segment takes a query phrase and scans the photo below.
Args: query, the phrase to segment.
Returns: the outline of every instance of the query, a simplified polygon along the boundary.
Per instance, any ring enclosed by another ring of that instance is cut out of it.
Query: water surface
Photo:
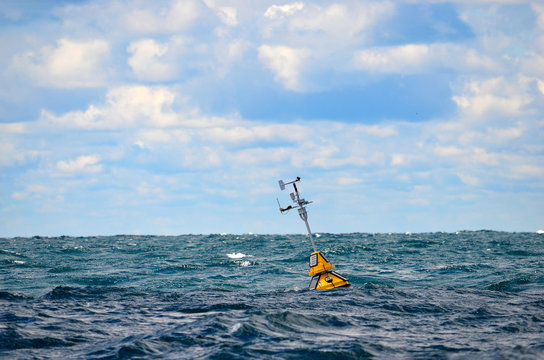
[[[266,358],[274,359],[323,358],[489,358],[544,358],[544,234],[479,231],[475,232],[408,234],[323,234],[317,241],[318,246],[336,266],[336,270],[350,279],[352,288],[318,292],[306,290],[310,280],[307,262],[311,246],[303,235],[213,235],[73,237],[0,239],[0,357],[12,359],[43,358],[80,358],[99,359],[122,358]]]

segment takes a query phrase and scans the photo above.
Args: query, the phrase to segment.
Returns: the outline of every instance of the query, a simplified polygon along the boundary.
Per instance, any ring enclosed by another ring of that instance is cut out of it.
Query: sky
[[[305,233],[305,228],[295,211],[281,216],[275,198],[284,206],[290,205],[289,191],[279,191],[278,180],[290,181],[299,176],[302,197],[314,201],[308,208],[310,226],[314,232],[424,232],[490,229],[504,231],[536,231],[544,227],[544,2],[525,0],[272,1],[228,0],[133,1],[5,1],[0,6],[0,236],[112,235],[116,234]]]

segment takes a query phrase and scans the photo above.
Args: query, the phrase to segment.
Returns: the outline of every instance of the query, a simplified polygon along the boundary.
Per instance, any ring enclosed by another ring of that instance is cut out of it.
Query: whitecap
[[[235,332],[239,329],[241,328],[242,324],[239,322],[233,325],[229,331],[230,333],[234,333]]]
[[[240,266],[245,267],[249,266],[250,264],[250,262],[248,261],[242,261],[241,263],[240,261]]]
[[[537,230],[536,233],[539,234],[544,234],[544,230],[540,229],[541,230]]]
[[[229,258],[234,259],[240,259],[245,257],[248,256],[242,253],[233,253],[231,254],[226,254]]]

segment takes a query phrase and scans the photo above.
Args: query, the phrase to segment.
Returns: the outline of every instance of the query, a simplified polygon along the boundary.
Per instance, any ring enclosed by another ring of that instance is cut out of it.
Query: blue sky
[[[5,1],[0,11],[0,236],[222,233],[304,233],[304,226],[296,214],[281,216],[277,210],[276,196],[287,206],[288,192],[280,192],[276,180],[301,177],[303,196],[315,202],[308,208],[311,227],[318,232],[409,232],[489,229],[513,231],[535,231],[544,227],[544,4],[539,1],[508,0],[400,1],[181,1]]]

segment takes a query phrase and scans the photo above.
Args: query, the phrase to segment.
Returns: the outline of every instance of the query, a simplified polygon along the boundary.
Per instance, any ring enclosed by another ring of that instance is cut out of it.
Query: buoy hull
[[[310,268],[309,275],[313,276],[310,282],[309,289],[312,290],[319,290],[330,289],[340,287],[349,287],[350,285],[347,278],[332,270],[334,267],[322,253],[317,251],[310,254],[309,264]]]
[[[341,275],[336,272],[332,271],[327,271],[313,276],[310,282],[309,289],[312,290],[322,290],[335,288],[342,287],[349,287],[350,285],[347,279]]]

